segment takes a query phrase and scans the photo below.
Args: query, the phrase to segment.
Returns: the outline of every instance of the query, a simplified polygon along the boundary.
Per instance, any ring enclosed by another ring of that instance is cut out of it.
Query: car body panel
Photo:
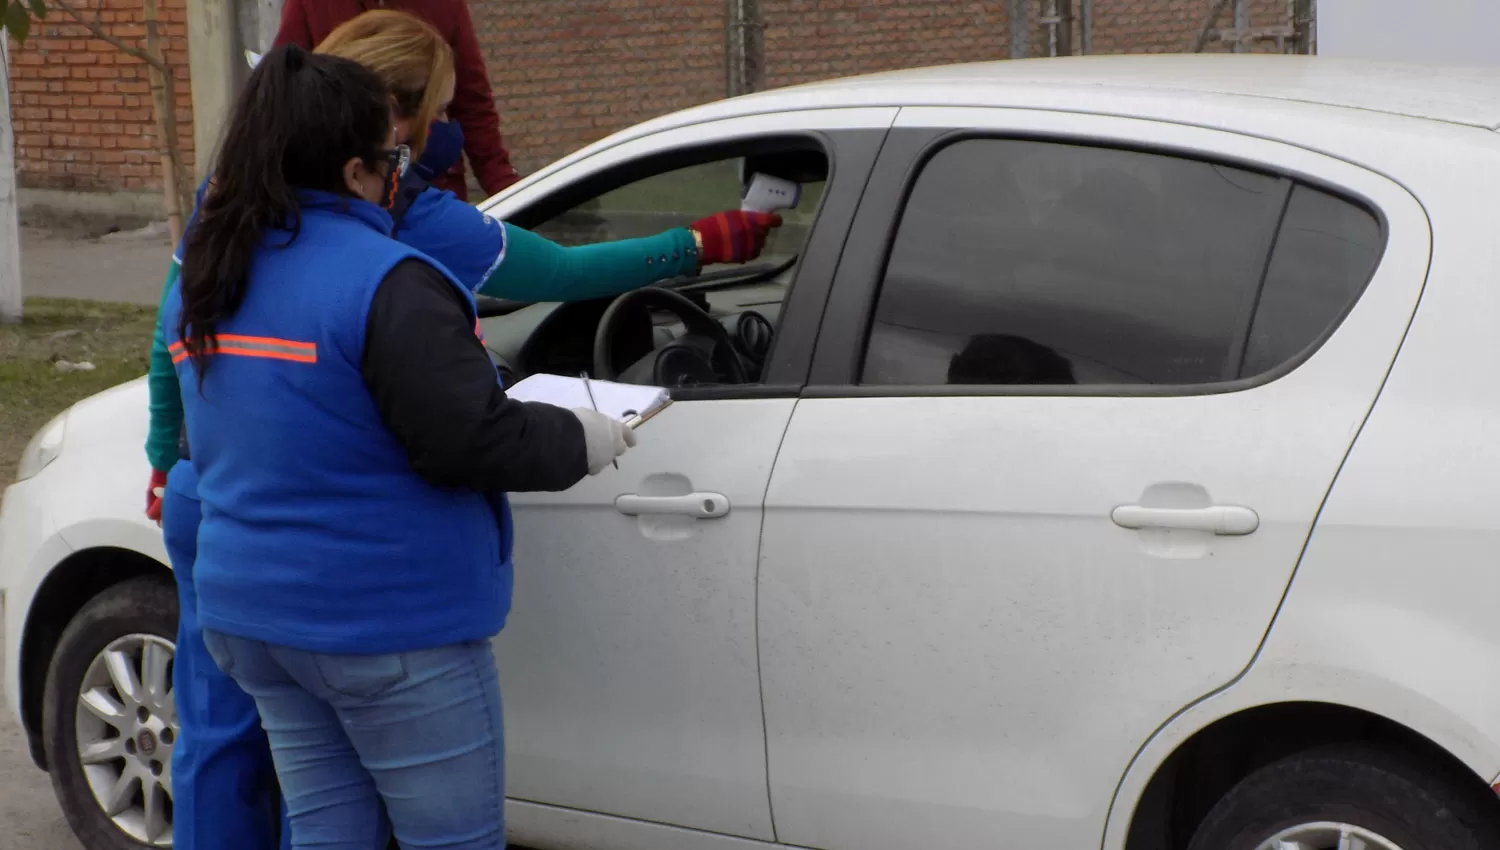
[[[795,399],[794,386],[777,398],[679,399],[641,428],[639,445],[619,460],[619,467],[560,494],[514,493],[517,578],[514,615],[496,643],[507,712],[509,794],[518,799],[769,841],[774,835],[765,775],[765,746],[755,634],[756,576],[763,496]],[[562,187],[649,155],[802,132],[885,131],[898,112],[887,109],[806,111],[788,116],[731,119],[650,135],[600,152],[492,207],[492,213],[509,220]],[[873,158],[841,157],[838,142],[830,138],[833,174],[791,290],[825,291],[830,273],[815,258],[836,259]],[[715,519],[621,515],[614,505],[619,495],[678,496],[701,492],[728,500],[729,515]],[[815,332],[822,304],[810,313],[788,308],[777,334]]]
[[[1421,201],[1436,237],[1423,295],[1395,364],[1327,499],[1283,604],[1253,665],[1234,684],[1178,715],[1143,747],[1118,789],[1104,848],[1124,848],[1130,817],[1151,777],[1182,742],[1222,717],[1264,704],[1309,700],[1356,708],[1395,721],[1431,740],[1489,783],[1500,782],[1500,697],[1494,672],[1500,661],[1500,627],[1493,614],[1496,538],[1500,523],[1488,500],[1500,481],[1500,460],[1491,437],[1500,406],[1491,363],[1500,362],[1500,338],[1492,331],[1500,311],[1500,287],[1494,286],[1500,255],[1487,200],[1500,195],[1500,145],[1492,134],[1382,118],[1362,122],[1351,118],[1322,125],[1321,144],[1334,150],[1357,151],[1359,160],[1399,181]]]
[[[701,400],[673,403],[642,428],[639,445],[619,460],[620,469],[577,485],[565,494],[515,494],[512,501],[517,532],[515,614],[496,642],[507,717],[508,794],[519,799],[759,839],[772,839],[755,638],[755,581],[764,489],[795,398],[748,400]],[[619,495],[678,496],[701,492],[729,502],[729,515],[712,520],[673,516],[623,516],[614,506]]]
[[[37,588],[54,567],[74,551],[57,531],[51,511],[52,500],[45,477],[39,477],[9,486],[0,509],[0,564],[5,565],[5,573],[0,576],[0,602],[4,602],[3,621],[5,690],[7,704],[18,719],[22,717],[19,678],[23,631]]]
[[[1412,195],[1386,178],[1326,156],[1248,136],[1157,122],[1017,110],[909,107],[894,128],[935,128],[1077,144],[1126,145],[1270,168],[1368,199],[1388,220],[1386,251],[1363,295],[1324,345],[1288,374],[1236,391],[1178,395],[1033,395],[1035,387],[933,396],[898,387],[811,386],[792,419],[767,498],[761,573],[761,663],[773,805],[780,840],[805,846],[892,848],[924,842],[967,847],[999,834],[1031,847],[1075,847],[1099,840],[1114,789],[1142,741],[1184,707],[1231,682],[1251,662],[1283,596],[1319,508],[1395,357],[1421,293],[1431,245],[1427,216]],[[1197,498],[1256,510],[1260,527],[1246,536],[1124,530],[1109,518],[1115,506],[1137,503],[1190,509]],[[848,361],[837,323],[865,327],[868,311],[845,295],[847,286],[872,297],[884,265],[842,264],[813,373],[822,382],[821,360]],[[892,229],[872,190],[849,239],[857,243]],[[899,183],[913,162],[878,166],[871,185]]]

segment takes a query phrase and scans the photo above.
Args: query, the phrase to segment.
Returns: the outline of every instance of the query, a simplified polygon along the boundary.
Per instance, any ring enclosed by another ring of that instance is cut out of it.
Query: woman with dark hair
[[[490,639],[503,625],[511,601],[510,528],[505,490],[560,490],[601,471],[635,440],[621,424],[595,413],[508,400],[477,335],[470,290],[418,251],[388,238],[392,221],[385,210],[408,153],[396,145],[389,93],[379,77],[353,62],[285,46],[269,53],[253,72],[233,111],[213,175],[185,244],[181,276],[162,306],[181,393],[188,441],[202,510],[192,575],[203,641],[217,665],[255,700],[290,814],[292,847],[371,848],[379,841],[382,809],[404,845],[440,848],[503,848],[503,748],[500,699]]]
[[[428,182],[461,155],[462,133],[447,113],[454,86],[454,59],[450,47],[431,25],[407,13],[374,9],[342,24],[319,47],[319,52],[350,59],[377,73],[392,93],[398,140],[412,144],[417,162],[401,180],[396,238],[434,259],[471,291],[518,300],[570,301],[612,296],[665,278],[695,272],[702,263],[741,262],[755,258],[778,216],[732,210],[650,237],[568,248],[492,218]],[[159,323],[148,378],[151,420],[145,448],[152,471],[146,499],[147,515],[163,522],[167,548],[177,580],[180,614],[174,670],[180,736],[173,753],[174,839],[179,850],[270,850],[275,820],[269,816],[269,755],[252,701],[207,658],[197,620],[193,562],[200,513],[195,474],[182,439],[182,403],[165,324]],[[174,257],[166,290],[181,272]]]

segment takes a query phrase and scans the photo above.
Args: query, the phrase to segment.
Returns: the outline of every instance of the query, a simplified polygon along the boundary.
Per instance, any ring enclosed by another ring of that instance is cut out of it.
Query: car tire
[[[149,835],[133,837],[106,812],[91,783],[107,782],[107,771],[124,772],[148,757],[145,746],[164,779],[152,790],[159,802],[170,781],[170,748],[177,734],[175,714],[161,710],[151,720],[158,727],[170,728],[170,734],[159,731],[152,737],[122,735],[115,726],[100,721],[101,736],[118,742],[116,749],[130,748],[127,755],[85,767],[79,744],[82,693],[85,677],[97,678],[107,649],[119,649],[121,658],[128,656],[127,646],[142,646],[141,665],[145,666],[144,646],[152,644],[153,662],[161,663],[160,649],[173,647],[178,615],[176,593],[170,577],[151,576],[132,579],[108,588],[88,602],[64,629],[50,664],[44,692],[43,735],[53,787],[70,827],[87,850],[138,850],[170,844],[170,817],[164,835],[159,829],[154,840]],[[140,719],[128,706],[136,704],[120,697],[122,725]],[[135,668],[139,680],[170,678],[170,661],[160,675],[144,676]],[[151,779],[136,783],[143,796]],[[170,812],[169,803],[164,810],[157,801],[156,812]],[[137,695],[145,695],[149,689],[143,684]],[[154,696],[140,703],[158,704]],[[143,801],[141,824],[147,823]]]
[[[1257,850],[1274,847],[1339,848],[1338,831],[1345,828],[1371,850],[1488,850],[1500,847],[1496,800],[1455,769],[1446,769],[1405,753],[1363,743],[1334,745],[1292,755],[1256,771],[1240,782],[1213,808],[1195,833],[1188,850]]]

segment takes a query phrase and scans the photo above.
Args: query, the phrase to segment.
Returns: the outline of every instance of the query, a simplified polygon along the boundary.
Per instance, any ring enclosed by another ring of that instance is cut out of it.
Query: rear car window
[[[867,343],[861,381],[867,385],[1034,384],[1193,386],[1233,381],[1270,372],[1301,356],[1332,328],[1360,293],[1384,246],[1379,222],[1368,210],[1343,198],[1281,177],[1217,163],[1157,153],[1026,140],[969,139],[944,147],[929,159],[912,187],[892,244]]]

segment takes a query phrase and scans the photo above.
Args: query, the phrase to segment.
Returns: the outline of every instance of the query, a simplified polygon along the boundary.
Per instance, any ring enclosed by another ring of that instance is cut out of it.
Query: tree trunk
[[[726,9],[727,43],[726,58],[727,62],[726,87],[728,96],[733,97],[765,89],[765,64],[763,34],[764,23],[761,16],[761,0],[728,0]]]
[[[14,141],[9,90],[8,53],[8,34],[0,26],[0,323],[15,323],[21,320],[23,312],[21,266],[15,168]]]
[[[1232,0],[1214,0],[1213,5],[1209,8],[1208,13],[1200,30],[1189,50],[1192,53],[1202,53],[1212,38],[1218,21],[1224,11]]]
[[[183,233],[185,215],[191,212],[191,194],[183,167],[177,132],[175,87],[170,67],[166,65],[159,38],[159,20],[157,0],[144,0],[144,15],[146,34],[146,51],[156,64],[148,64],[148,70],[157,138],[161,156],[164,205],[174,246],[180,243]]]

